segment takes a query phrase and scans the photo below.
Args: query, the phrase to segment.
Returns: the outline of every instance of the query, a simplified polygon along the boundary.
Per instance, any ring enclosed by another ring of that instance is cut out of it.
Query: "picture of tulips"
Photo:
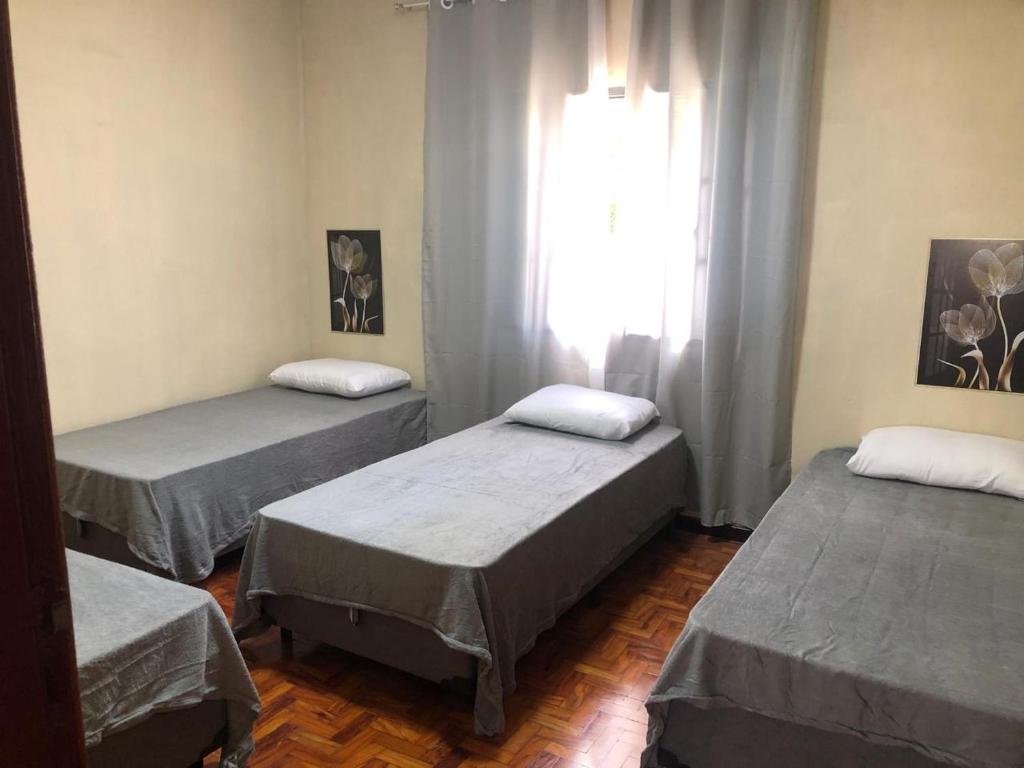
[[[982,240],[932,240],[917,383],[966,389],[1024,393],[1024,302],[1024,241]]]
[[[333,331],[379,335],[384,333],[381,246],[380,231],[328,230],[327,235],[331,326]]]

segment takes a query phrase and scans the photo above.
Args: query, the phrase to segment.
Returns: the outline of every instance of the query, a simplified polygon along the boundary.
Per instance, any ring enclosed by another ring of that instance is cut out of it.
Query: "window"
[[[609,230],[613,235],[615,231],[620,194],[625,185],[627,165],[625,148],[626,136],[626,118],[627,112],[624,86],[609,87],[609,106],[608,110],[609,124],[609,158],[611,186],[611,199],[609,205]]]

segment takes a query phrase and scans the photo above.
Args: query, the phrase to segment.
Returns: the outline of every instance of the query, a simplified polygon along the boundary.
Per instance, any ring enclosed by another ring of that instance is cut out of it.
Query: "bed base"
[[[77,519],[61,511],[64,545],[68,548],[92,556],[131,567],[166,578],[171,578],[171,574],[140,559],[130,549],[124,537],[98,524]],[[244,547],[248,533],[218,553],[216,557]]]
[[[204,757],[220,748],[224,742],[227,730],[225,703],[220,700],[206,700],[195,706],[158,713],[130,728],[107,736],[98,744],[87,750],[87,761],[89,768],[123,768],[127,766],[145,766],[149,768],[200,768]]]
[[[264,596],[264,611],[281,629],[282,650],[287,654],[291,652],[294,632],[299,634],[428,680],[455,688],[473,690],[476,671],[476,659],[468,654],[452,650],[432,631],[401,619],[367,611],[354,612],[349,609],[292,596]]]
[[[657,755],[650,756],[645,768],[797,768],[816,766],[835,768],[948,768],[948,764],[935,761],[908,747],[871,743],[851,734],[826,731],[810,726],[786,722],[736,708],[702,709],[678,700],[671,702],[668,721]]]
[[[472,655],[451,649],[431,630],[402,619],[370,611],[353,609],[293,596],[264,595],[263,600],[263,613],[280,628],[282,649],[285,654],[290,653],[295,633],[444,686],[457,692],[472,695],[475,690],[477,659]],[[580,591],[580,599],[657,534],[669,531],[681,510],[672,509],[633,541],[608,565]]]

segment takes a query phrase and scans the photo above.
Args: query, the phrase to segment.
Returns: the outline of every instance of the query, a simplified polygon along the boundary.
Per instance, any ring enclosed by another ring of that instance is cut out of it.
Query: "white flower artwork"
[[[921,384],[969,389],[1024,393],[1024,281],[1024,241],[943,239],[932,241],[917,380]],[[1019,351],[1022,359],[1016,366]]]
[[[329,284],[331,305],[330,313],[332,330],[340,332],[382,335],[384,331],[384,312],[382,278],[381,239],[379,230],[327,230]]]

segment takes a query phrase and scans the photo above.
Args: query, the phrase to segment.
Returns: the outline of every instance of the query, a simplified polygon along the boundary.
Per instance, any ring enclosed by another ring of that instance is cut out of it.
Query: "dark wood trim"
[[[681,513],[676,519],[675,524],[677,528],[688,532],[704,534],[715,538],[744,543],[751,534],[751,530],[730,525],[716,526],[704,526],[698,518]]]
[[[0,739],[4,766],[84,768],[85,761],[67,578],[55,483],[52,437],[18,133],[8,2],[0,0],[0,53],[3,69],[0,79],[0,532],[0,628]]]

